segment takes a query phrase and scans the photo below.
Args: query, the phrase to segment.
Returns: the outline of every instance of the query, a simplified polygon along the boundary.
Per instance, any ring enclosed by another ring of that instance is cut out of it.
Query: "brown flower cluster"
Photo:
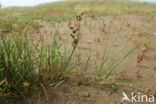
[[[71,22],[70,20],[69,27],[72,32],[70,35],[71,36],[73,40],[72,44],[74,48],[76,48],[79,42],[80,38],[80,25],[83,15],[84,17],[85,12],[81,13],[81,14],[76,16],[76,21],[77,19],[76,24],[75,26],[71,26]]]

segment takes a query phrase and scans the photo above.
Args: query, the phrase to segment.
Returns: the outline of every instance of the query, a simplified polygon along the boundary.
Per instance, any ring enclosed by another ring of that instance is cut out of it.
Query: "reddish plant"
[[[106,32],[106,24],[103,24],[102,31],[102,32]]]
[[[154,70],[155,71],[156,71],[156,67],[152,69]]]
[[[140,77],[140,73],[139,69],[136,73],[136,77],[139,78]]]
[[[148,51],[147,47],[146,49],[145,47],[142,52],[142,54],[137,57],[137,68],[139,65],[146,56],[146,55]]]
[[[130,92],[134,94],[131,96],[135,96],[137,94],[134,90],[130,90],[132,91]]]
[[[127,27],[130,27],[132,25],[128,24],[127,23]]]
[[[156,89],[154,92],[154,95],[156,95]]]
[[[143,59],[143,56],[138,56],[137,59],[137,66],[139,66]]]
[[[151,94],[152,90],[150,89],[149,90],[148,88],[147,93],[148,98]]]

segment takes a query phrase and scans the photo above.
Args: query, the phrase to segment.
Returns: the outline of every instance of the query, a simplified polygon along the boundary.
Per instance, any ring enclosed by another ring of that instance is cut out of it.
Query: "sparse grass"
[[[69,20],[79,13],[83,11],[87,11],[87,16],[92,17],[103,16],[108,15],[127,14],[148,15],[153,16],[156,12],[155,8],[156,4],[148,3],[144,3],[134,2],[127,0],[108,0],[98,1],[90,0],[80,1],[74,0],[76,1],[65,1],[56,3],[40,5],[35,7],[16,7],[0,9],[0,72],[0,101],[4,100],[19,96],[24,98],[33,90],[37,90],[42,88],[48,101],[47,91],[44,86],[44,82],[51,82],[55,85],[58,85],[63,82],[64,78],[67,76],[69,69],[72,65],[70,64],[74,55],[78,50],[78,45],[81,38],[80,28],[81,16],[84,14],[82,13],[76,17],[76,27],[68,27],[72,30],[71,36],[73,40],[73,47],[70,51],[64,48],[65,46],[57,41],[59,34],[56,33],[53,37],[53,40],[47,44],[44,44],[41,38],[32,42],[31,37],[31,31],[34,29],[39,30],[39,24],[30,24],[29,30],[26,29],[28,24],[35,20],[42,20],[59,22]],[[111,85],[114,90],[116,85],[128,87],[141,92],[145,93],[146,92],[135,88],[131,86],[125,85],[113,79],[111,82],[109,78],[113,73],[119,64],[135,50],[135,48],[130,49],[128,52],[123,55],[119,59],[115,59],[114,54],[110,54],[111,48],[106,46],[103,54],[103,58],[101,63],[96,69],[96,76],[95,74],[97,80],[103,78],[101,84],[107,85]],[[85,62],[82,70],[76,72],[77,85],[82,84],[87,75],[85,71],[89,63],[91,56],[89,56]],[[151,42],[150,38],[146,41],[145,46],[148,48]],[[115,38],[112,44],[113,45],[116,38]],[[108,33],[104,30],[103,28],[103,32]],[[122,25],[120,29],[124,26]]]
[[[38,6],[32,7],[17,7],[5,8],[0,10],[0,16],[18,16],[21,18],[26,18],[43,19],[49,21],[62,21],[71,19],[74,16],[79,13],[83,11],[86,11],[88,15],[89,16],[93,17],[111,15],[124,14],[128,14],[147,15],[154,15],[156,14],[156,10],[155,8],[156,4],[148,3],[142,3],[137,1],[123,0],[95,0],[97,1],[91,0],[76,0],[72,1],[68,0],[66,1],[58,2],[54,3],[44,4]]]
[[[61,47],[60,43],[57,42],[58,38],[58,34],[57,33],[53,36],[53,40],[50,41],[53,41],[48,43],[50,44],[44,44],[41,38],[32,42],[31,37],[27,32],[22,31],[26,29],[20,29],[22,30],[17,32],[19,34],[15,34],[17,31],[13,31],[13,29],[8,27],[12,27],[12,25],[14,21],[10,22],[9,21],[7,25],[5,25],[5,21],[4,19],[2,26],[7,26],[2,28],[0,36],[0,89],[0,97],[1,101],[2,101],[9,98],[16,97],[15,98],[20,96],[24,98],[28,94],[29,94],[31,90],[36,89],[43,88],[44,93],[47,93],[43,84],[48,81],[52,82],[54,85],[59,83],[66,75],[67,74],[69,65],[76,50],[80,39],[79,37],[80,33],[79,34],[80,28],[79,29],[80,24],[80,21],[82,20],[78,20],[78,27],[76,27],[78,33],[74,33],[73,42],[73,49],[72,49],[70,54],[66,52],[67,50]],[[36,26],[36,25],[32,27],[38,28]],[[12,33],[8,35],[7,34],[7,33]],[[8,29],[7,31],[5,30]]]
[[[57,83],[61,80],[63,80],[61,78],[65,77],[66,72],[68,68],[67,64],[69,64],[72,57],[73,52],[72,51],[71,55],[65,53],[65,50],[61,51],[59,46],[54,37],[54,39],[52,44],[44,45],[38,45],[41,41],[39,40],[33,44],[27,35],[16,35],[6,36],[2,33],[0,36],[0,87],[0,93],[1,101],[5,98],[17,97],[21,96],[24,98],[32,89],[36,89],[40,88],[40,83],[43,83],[50,79],[50,82],[58,84]]]

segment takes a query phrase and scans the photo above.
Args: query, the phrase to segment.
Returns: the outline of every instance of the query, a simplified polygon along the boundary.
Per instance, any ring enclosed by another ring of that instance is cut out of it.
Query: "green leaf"
[[[24,87],[28,87],[30,85],[26,80],[23,84]]]
[[[0,82],[0,86],[7,80],[5,79]]]

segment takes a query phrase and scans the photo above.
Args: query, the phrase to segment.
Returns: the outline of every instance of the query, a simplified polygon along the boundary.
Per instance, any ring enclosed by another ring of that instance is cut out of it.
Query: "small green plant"
[[[86,72],[88,64],[90,60],[91,56],[89,56],[84,64],[84,68],[82,69],[78,72],[76,72],[77,83],[78,85],[83,84],[83,83],[85,79],[86,77],[87,79],[87,75]]]
[[[21,36],[14,36],[8,37],[6,36],[2,33],[0,36],[0,41],[1,39],[0,46],[0,70],[1,68],[0,77],[0,83],[1,81],[0,90],[0,97],[6,97],[17,96],[19,95],[25,98],[25,95],[30,89],[35,88],[39,81],[36,79],[35,70],[35,61],[32,56],[33,56],[34,51],[32,45],[31,47],[30,43],[26,37],[24,38]]]

